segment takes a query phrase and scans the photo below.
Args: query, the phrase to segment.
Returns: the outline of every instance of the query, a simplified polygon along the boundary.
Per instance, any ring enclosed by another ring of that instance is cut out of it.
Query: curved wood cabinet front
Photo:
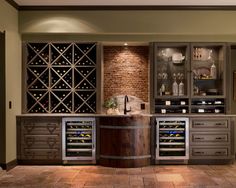
[[[100,158],[99,163],[104,166],[113,167],[140,167],[150,165],[151,154],[150,153],[150,118],[143,116],[113,116],[109,117],[100,117]]]

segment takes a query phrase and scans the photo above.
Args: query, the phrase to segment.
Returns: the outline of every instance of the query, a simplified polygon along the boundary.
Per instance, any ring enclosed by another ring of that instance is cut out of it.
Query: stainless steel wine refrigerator
[[[95,163],[96,161],[95,155],[96,151],[96,133],[95,129],[96,123],[95,118],[92,118],[83,117],[79,118],[63,118],[62,125],[62,133],[63,131],[62,144],[63,148],[62,149],[62,157],[65,164],[68,161],[77,161],[83,163],[83,162],[88,163]]]
[[[156,150],[156,160],[185,160],[189,159],[189,119],[187,118],[170,117],[168,118],[156,118],[156,141],[157,145]]]

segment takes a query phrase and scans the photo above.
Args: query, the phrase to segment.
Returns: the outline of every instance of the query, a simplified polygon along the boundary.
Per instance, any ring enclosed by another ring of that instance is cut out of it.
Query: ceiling
[[[117,6],[115,5],[122,6],[130,6],[128,5],[135,6],[153,6],[151,5],[158,6],[186,6],[184,5],[191,6],[235,6],[236,4],[236,0],[128,0],[77,0],[14,0],[14,2],[18,4],[20,6],[94,6],[98,5],[103,6]]]

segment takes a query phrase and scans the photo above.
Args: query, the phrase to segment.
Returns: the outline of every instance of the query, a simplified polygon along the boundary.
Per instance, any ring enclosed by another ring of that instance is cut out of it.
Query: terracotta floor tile
[[[108,168],[106,167],[86,165],[82,166],[18,166],[7,172],[0,169],[0,188],[68,188],[134,188],[236,188],[236,164],[230,165],[153,165],[148,167],[138,168]]]
[[[114,187],[110,185],[108,186],[103,186],[105,185],[99,186],[100,185],[96,186],[85,186],[82,188],[114,188]]]
[[[160,182],[183,182],[184,180],[184,178],[179,174],[156,174],[157,181]]]
[[[123,168],[117,168],[116,171],[115,175],[116,174],[126,175],[124,174],[128,175],[129,173],[129,169]]]
[[[144,176],[143,181],[144,186],[150,186],[154,185],[154,187],[157,183],[157,182],[156,178],[152,177],[145,177]]]
[[[130,175],[130,185],[133,186],[143,186],[144,185],[143,178],[140,176],[136,175],[132,175],[131,177]]]

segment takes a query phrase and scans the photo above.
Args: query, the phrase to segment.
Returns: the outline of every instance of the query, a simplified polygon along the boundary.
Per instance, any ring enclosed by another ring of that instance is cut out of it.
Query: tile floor
[[[126,169],[118,168],[110,168],[98,166],[18,166],[7,172],[0,169],[0,188],[45,188],[49,187],[56,188],[66,188],[70,187],[77,188],[236,188],[236,164],[230,165],[162,165],[150,166],[142,168],[130,168]]]

